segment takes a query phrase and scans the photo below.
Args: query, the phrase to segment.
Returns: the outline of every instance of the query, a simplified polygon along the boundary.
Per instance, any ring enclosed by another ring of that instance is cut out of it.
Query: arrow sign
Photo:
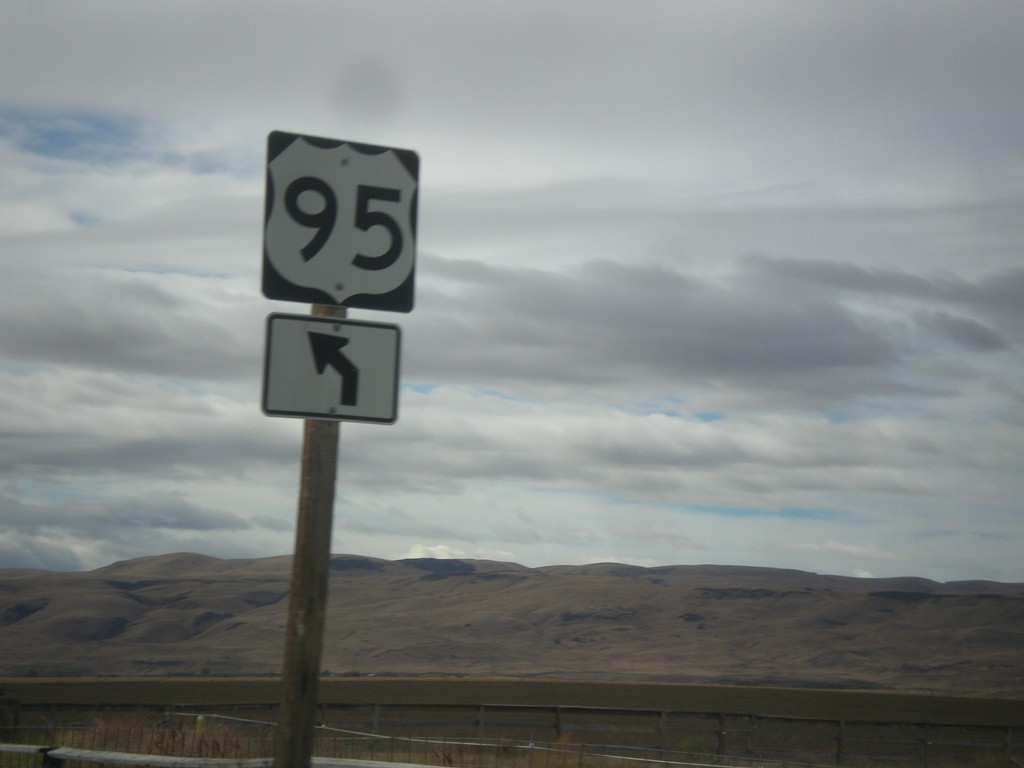
[[[393,423],[397,418],[397,403],[400,343],[400,329],[394,325],[319,316],[276,314],[268,316],[263,393],[263,410],[267,415],[315,419]]]
[[[310,331],[308,335],[310,341],[318,375],[322,375],[328,366],[337,371],[342,377],[341,400],[341,405],[352,406],[357,405],[357,400],[359,373],[358,369],[340,350],[349,343],[349,339]]]

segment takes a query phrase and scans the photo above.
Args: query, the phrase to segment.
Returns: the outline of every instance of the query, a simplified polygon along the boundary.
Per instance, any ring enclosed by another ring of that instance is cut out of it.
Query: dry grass
[[[646,768],[677,765],[714,764],[737,766],[836,766],[836,728],[828,723],[765,718],[757,721],[726,720],[727,732],[681,733],[664,747],[627,743],[631,734],[614,730],[623,726],[604,713],[601,720],[609,729],[604,732],[598,724],[587,733],[587,743],[581,743],[578,732],[568,732],[553,741],[514,739],[479,739],[449,735],[375,736],[327,726],[316,729],[315,755],[320,756],[466,768]],[[271,723],[213,714],[167,714],[152,710],[65,712],[61,722],[7,729],[8,737],[16,742],[140,754],[239,759],[273,756],[274,727]],[[901,768],[1010,767],[1005,744],[987,734],[988,748],[982,748],[978,729],[951,729],[943,733],[920,726],[863,724],[843,729],[848,754],[841,764],[846,768],[872,768],[882,765]],[[28,756],[4,755],[0,757],[2,768],[35,768],[41,760]],[[957,742],[960,746],[943,746],[944,742]]]

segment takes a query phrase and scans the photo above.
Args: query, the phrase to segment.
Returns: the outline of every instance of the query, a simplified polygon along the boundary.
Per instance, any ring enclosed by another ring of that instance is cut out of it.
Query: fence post
[[[725,755],[726,751],[726,740],[725,717],[724,713],[718,713],[718,728],[717,755],[721,757]]]
[[[0,736],[6,738],[5,734],[7,729],[16,729],[20,724],[20,710],[18,701],[13,697],[0,690]]]
[[[843,763],[844,753],[845,729],[845,721],[841,719],[838,722],[838,730],[836,744],[836,761],[837,765],[841,765]]]

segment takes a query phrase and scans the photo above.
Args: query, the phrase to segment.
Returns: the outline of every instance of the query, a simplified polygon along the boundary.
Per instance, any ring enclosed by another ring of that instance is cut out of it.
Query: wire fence
[[[662,712],[657,729],[627,724],[614,712],[598,711],[587,727],[561,719],[562,735],[556,740],[389,734],[339,727],[324,721],[315,728],[314,757],[328,760],[367,761],[461,768],[651,768],[652,764],[664,766],[710,766],[812,768],[854,767],[937,768],[972,766],[979,768],[1024,768],[1024,728],[852,722],[763,717],[690,714],[685,728]],[[110,756],[164,756],[206,761],[211,768],[226,761],[265,760],[268,765],[273,757],[275,724],[272,720],[166,709],[162,712],[96,713],[92,722],[28,725],[4,729],[3,740],[20,748],[4,751],[0,745],[0,768],[33,768],[40,765],[111,766],[119,762],[140,765],[156,764],[116,759]],[[451,719],[388,719],[373,709],[373,721],[408,730],[442,729]],[[524,718],[498,720],[492,716],[487,722],[491,729],[524,730]],[[56,753],[29,753],[21,749],[29,744],[63,749],[63,759]],[[601,742],[580,738],[580,734],[605,736]],[[476,727],[481,731],[485,716],[478,712]],[[87,751],[95,760],[82,758]]]

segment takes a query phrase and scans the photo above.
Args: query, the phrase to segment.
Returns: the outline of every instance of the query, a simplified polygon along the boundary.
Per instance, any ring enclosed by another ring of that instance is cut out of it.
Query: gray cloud
[[[766,398],[796,398],[815,408],[826,408],[840,400],[929,390],[909,383],[916,356],[928,353],[905,329],[912,321],[958,345],[990,351],[1007,351],[1009,343],[983,322],[945,312],[925,314],[896,300],[907,295],[959,304],[979,304],[980,286],[961,280],[932,280],[905,273],[877,274],[842,265],[761,259],[744,261],[736,273],[713,281],[664,267],[590,262],[568,273],[488,267],[481,263],[449,262],[436,258],[430,261],[435,273],[449,285],[459,285],[456,294],[426,294],[421,303],[424,316],[410,330],[413,341],[407,371],[415,379],[459,380],[461,376],[495,386],[566,381],[603,386],[693,388],[724,380],[739,388],[755,388]],[[882,314],[845,302],[837,282],[856,292],[870,292],[875,301],[894,296]]]
[[[82,570],[83,562],[65,541],[53,541],[42,537],[12,532],[0,529],[0,560],[3,564],[2,568],[28,568],[61,571],[71,571]]]
[[[922,312],[915,316],[918,322],[924,327],[966,349],[985,352],[1004,351],[1010,348],[1008,341],[994,330],[971,318],[959,317],[943,312]]]
[[[3,527],[26,532],[56,528],[98,535],[108,534],[122,537],[131,529],[176,529],[204,531],[237,529],[249,527],[248,523],[235,514],[200,508],[171,493],[159,493],[140,498],[118,498],[101,502],[76,501],[47,506],[25,503],[10,495],[2,499],[4,509]]]
[[[258,293],[266,133],[281,129],[416,149],[422,156],[416,310],[403,318],[356,312],[358,319],[396,321],[403,327],[403,389],[397,426],[344,425],[335,549],[384,556],[455,553],[543,563],[615,559],[652,564],[694,557],[710,561],[958,577],[1019,578],[1021,471],[1019,350],[1024,341],[1024,271],[1020,263],[1024,112],[1020,4],[935,2],[764,5],[758,2],[419,3],[148,4],[0,4],[0,324],[0,562],[74,568],[185,548],[238,557],[288,552],[298,484],[299,421],[264,418],[258,408],[264,315],[307,308],[267,301]]]
[[[235,533],[251,528],[251,524],[238,515],[192,504],[173,493],[156,493],[137,498],[119,497],[97,501],[68,500],[51,504],[27,503],[14,494],[0,494],[0,556],[5,567],[39,567],[56,570],[78,570],[95,558],[117,559],[123,553],[130,555],[142,544],[160,551],[177,551],[176,543],[189,540],[193,546],[215,532],[231,531]]]

